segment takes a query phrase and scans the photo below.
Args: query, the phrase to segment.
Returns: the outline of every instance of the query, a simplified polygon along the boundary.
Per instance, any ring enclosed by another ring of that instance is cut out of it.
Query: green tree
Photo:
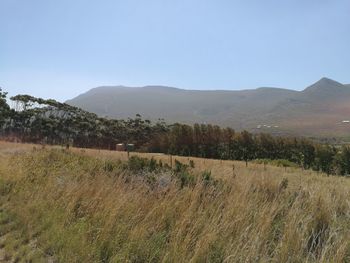
[[[244,160],[246,162],[246,166],[248,166],[248,161],[254,159],[256,156],[256,144],[252,135],[252,134],[247,131],[242,131],[242,132],[236,135],[234,139],[233,139],[230,147],[232,150],[232,156],[231,154],[232,159],[240,160]]]
[[[334,172],[334,160],[336,152],[334,147],[332,147],[328,145],[322,145],[317,148],[316,153],[315,163],[314,165],[316,169],[321,171],[329,175]]]
[[[7,103],[7,99],[6,101],[7,96],[7,92],[3,92],[1,88],[0,89],[0,127],[2,127],[5,122],[5,121],[8,117],[10,110],[10,108],[8,104]]]
[[[302,140],[299,148],[303,158],[302,159],[302,165],[304,169],[308,169],[311,167],[315,160],[315,149],[314,145],[310,142],[305,140]]]
[[[350,173],[350,147],[348,146],[343,146],[341,150],[338,153],[335,158],[335,161],[337,169],[337,173],[341,175],[349,175]]]

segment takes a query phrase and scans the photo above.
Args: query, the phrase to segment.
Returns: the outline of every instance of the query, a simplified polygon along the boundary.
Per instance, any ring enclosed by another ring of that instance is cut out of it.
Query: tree
[[[233,140],[232,144],[230,148],[232,149],[232,155],[233,159],[242,160],[246,161],[246,166],[248,166],[248,161],[254,159],[256,155],[256,145],[253,136],[247,131],[242,131],[241,133],[237,134]]]
[[[260,134],[258,137],[257,148],[257,152],[258,158],[265,159],[277,159],[278,157],[276,151],[276,146],[275,139],[269,134]]]
[[[300,146],[300,151],[302,154],[302,165],[304,169],[308,169],[311,167],[315,160],[315,148],[313,144],[308,141],[304,140],[302,140]]]
[[[328,175],[330,175],[333,171],[334,173],[334,164],[335,152],[336,154],[335,148],[328,145],[323,145],[318,147],[316,151],[315,166],[316,170],[320,170]]]
[[[4,128],[4,125],[8,118],[9,118],[10,112],[10,108],[8,104],[7,103],[7,99],[6,101],[7,96],[7,92],[3,92],[1,88],[0,89],[0,130],[1,132]]]
[[[348,146],[343,146],[341,150],[338,153],[335,158],[335,161],[337,169],[338,174],[343,175],[349,175],[350,173],[350,147]]]

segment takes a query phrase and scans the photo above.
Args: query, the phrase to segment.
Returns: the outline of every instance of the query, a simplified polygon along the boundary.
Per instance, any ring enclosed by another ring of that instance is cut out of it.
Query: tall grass
[[[51,255],[59,262],[350,262],[350,184],[344,184],[344,179],[313,177],[312,183],[293,185],[283,169],[273,170],[266,177],[248,167],[245,173],[238,169],[236,176],[226,176],[222,178],[213,178],[209,171],[203,174],[191,167],[171,169],[148,163],[142,165],[102,159],[83,154],[56,150],[37,150],[29,153],[17,155],[0,164],[0,191],[2,205],[29,241],[35,239],[37,245],[45,255]],[[183,183],[182,176],[191,178]]]

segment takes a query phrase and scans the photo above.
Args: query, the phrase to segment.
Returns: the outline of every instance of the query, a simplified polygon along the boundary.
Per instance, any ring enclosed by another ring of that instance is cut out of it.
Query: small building
[[[342,123],[350,123],[350,120],[343,120]]]
[[[134,144],[128,144],[120,143],[116,145],[116,151],[126,151],[131,152],[129,151],[134,151],[134,147],[135,148]]]
[[[126,148],[124,143],[120,143],[116,145],[116,151],[126,151]]]
[[[135,144],[127,144],[126,149],[128,152],[134,151],[135,146],[133,145]]]

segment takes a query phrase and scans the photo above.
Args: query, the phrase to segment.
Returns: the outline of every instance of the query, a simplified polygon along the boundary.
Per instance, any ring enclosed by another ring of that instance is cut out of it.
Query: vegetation
[[[157,160],[134,157],[125,162],[97,158],[64,150],[37,150],[0,159],[0,193],[1,211],[0,233],[8,236],[1,241],[7,260],[40,262],[47,258],[59,262],[350,262],[349,185],[345,178],[329,178],[318,175],[304,175],[310,182],[296,187],[294,178],[278,168],[267,171],[247,168],[238,169],[236,177],[214,178],[209,170],[198,172],[185,163],[177,161],[173,168]],[[198,168],[203,161],[195,159]]]
[[[253,134],[246,131],[236,132],[230,128],[222,128],[216,125],[204,124],[196,124],[192,126],[183,124],[166,125],[162,120],[154,124],[148,120],[143,120],[139,114],[134,119],[120,120],[106,119],[72,106],[52,100],[46,100],[26,95],[18,95],[11,98],[15,105],[14,109],[10,109],[6,101],[6,93],[0,90],[0,136],[7,138],[18,138],[24,142],[56,144],[69,144],[79,147],[106,149],[115,149],[116,143],[134,143],[138,151],[157,152],[179,155],[232,160],[244,160],[247,166],[250,160],[262,159],[271,160],[284,160],[298,165],[306,169],[312,169],[330,174],[350,175],[350,148],[346,146],[340,149],[326,144],[320,144],[304,138],[282,137],[274,137],[268,134]]]
[[[274,160],[266,159],[257,159],[253,161],[255,162],[254,163],[262,164],[266,165],[268,164],[273,165],[279,167],[292,167],[296,168],[299,167],[298,164],[292,162],[284,159],[278,159]]]
[[[275,137],[271,135],[262,133],[258,134],[252,134],[246,131],[236,132],[230,128],[222,128],[208,124],[195,124],[193,127],[185,124],[176,124],[171,126],[169,131],[165,133],[152,144],[149,150],[187,156],[193,156],[228,160],[241,160],[247,163],[251,160],[264,160],[268,163],[280,166],[299,166],[305,169],[311,169],[329,174],[350,175],[350,146],[345,146],[338,148],[333,145],[323,144],[317,143],[308,139],[291,137]]]
[[[47,100],[26,95],[18,95],[10,98],[14,104],[14,108],[10,109],[6,102],[6,94],[0,91],[0,107],[4,110],[4,114],[0,115],[0,135],[7,138],[15,138],[19,139],[23,142],[29,142],[51,144],[73,144],[74,146],[96,148],[115,149],[115,145],[120,142],[133,143],[139,146],[157,134],[165,131],[166,125],[161,121],[153,125],[147,120],[142,120],[139,114],[134,119],[122,120],[114,120],[103,118],[99,118],[96,114],[90,113],[64,103],[61,103],[51,99]]]
[[[2,92],[2,90],[0,87],[0,127],[4,127],[6,119],[7,121],[9,117],[10,108],[9,105],[8,105],[6,100],[7,94],[6,92]],[[2,129],[1,130],[2,132]]]

